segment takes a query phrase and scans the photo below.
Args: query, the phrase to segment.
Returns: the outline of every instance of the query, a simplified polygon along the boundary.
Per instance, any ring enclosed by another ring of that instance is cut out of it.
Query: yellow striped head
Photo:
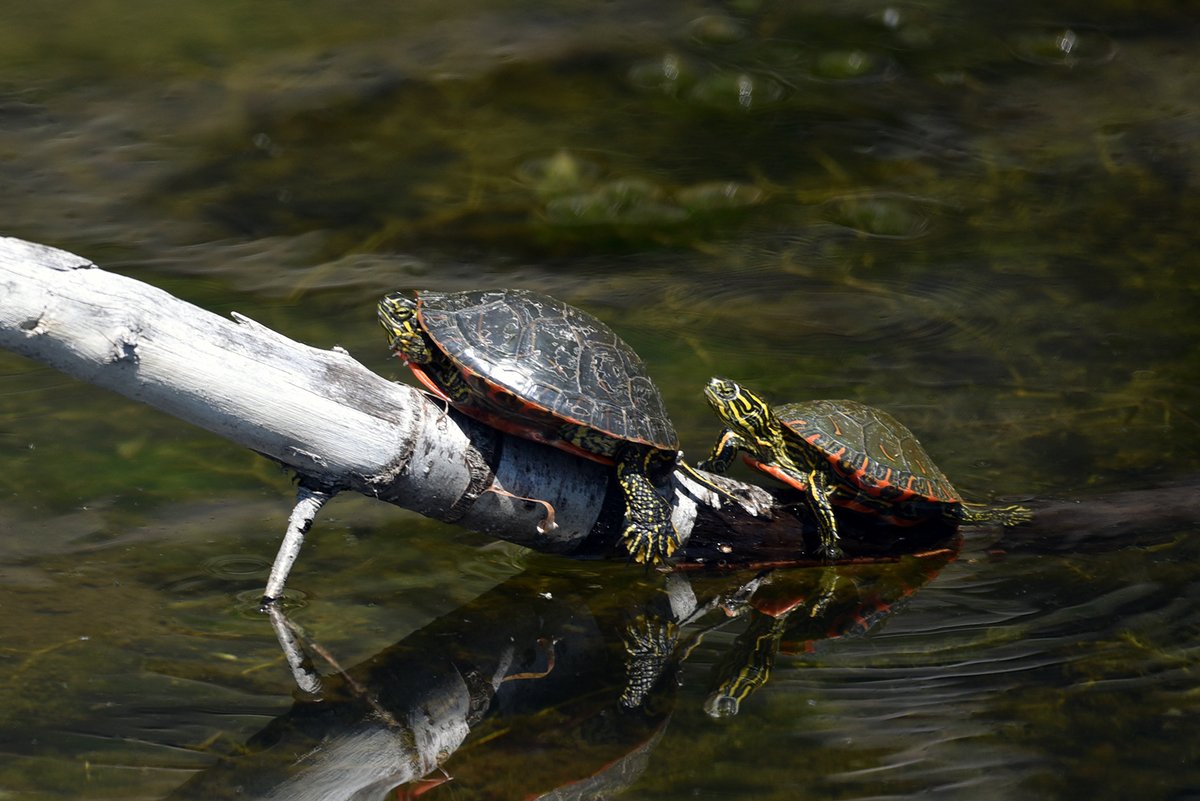
[[[388,336],[390,349],[407,363],[426,364],[432,359],[432,354],[424,336],[417,315],[417,301],[403,292],[393,292],[382,298],[378,305],[378,320]]]
[[[719,418],[731,429],[746,438],[761,443],[768,443],[778,424],[767,402],[755,393],[730,380],[714,377],[708,383],[705,388],[705,396]]]

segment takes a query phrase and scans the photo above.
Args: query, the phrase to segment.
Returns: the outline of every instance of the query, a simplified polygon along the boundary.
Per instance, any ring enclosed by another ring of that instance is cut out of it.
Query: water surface
[[[0,215],[5,233],[65,248],[223,314],[234,309],[316,347],[340,344],[382,375],[403,379],[374,323],[374,300],[396,287],[530,286],[584,307],[616,328],[647,359],[690,456],[706,452],[717,430],[699,390],[714,372],[741,379],[778,401],[841,396],[881,406],[905,421],[968,498],[1020,499],[1055,515],[1035,538],[968,532],[957,558],[884,604],[864,594],[864,626],[813,633],[789,618],[768,683],[720,721],[703,712],[723,664],[754,616],[739,615],[702,637],[654,698],[662,715],[623,735],[629,769],[605,787],[622,798],[1199,798],[1197,511],[1191,502],[1200,468],[1197,240],[1200,113],[1194,25],[1185,5],[913,3],[769,4],[440,3],[175,4],[75,2],[0,12]],[[247,740],[291,709],[293,686],[268,623],[253,608],[290,505],[290,478],[261,458],[169,418],[17,358],[0,355],[0,709],[0,797],[162,799],[246,749]],[[659,592],[624,566],[544,558],[365,499],[338,498],[329,506],[290,581],[303,629],[348,668],[407,641],[440,658],[421,636],[554,581],[601,591],[565,608],[563,621],[596,620],[594,645],[616,672],[593,708],[548,692],[544,714],[607,722],[618,694],[622,628]],[[429,796],[522,797],[574,782],[618,758],[613,752],[569,776],[538,760],[533,713],[507,681],[492,712],[443,766],[455,778]]]

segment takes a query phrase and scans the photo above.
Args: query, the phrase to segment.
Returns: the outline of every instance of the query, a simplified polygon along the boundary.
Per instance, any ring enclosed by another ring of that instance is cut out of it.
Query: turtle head
[[[391,351],[408,363],[424,364],[432,360],[432,354],[418,319],[416,299],[402,292],[393,292],[382,298],[378,305],[378,320],[388,336]]]
[[[714,376],[705,387],[705,396],[717,415],[727,426],[743,436],[757,442],[769,442],[776,425],[775,418],[769,406],[763,398],[733,381]]]

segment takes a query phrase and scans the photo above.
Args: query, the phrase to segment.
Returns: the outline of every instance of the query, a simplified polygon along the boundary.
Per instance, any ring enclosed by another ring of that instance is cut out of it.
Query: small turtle
[[[945,475],[935,465],[910,430],[884,411],[850,400],[815,400],[772,408],[760,396],[732,381],[713,377],[705,388],[706,398],[727,427],[700,468],[720,473],[727,470],[738,450],[745,451],[746,463],[804,493],[818,523],[821,555],[829,561],[841,557],[833,505],[881,517],[891,524],[908,525],[941,520],[955,525],[993,523],[1013,525],[1029,521],[1029,510],[1018,506],[996,507],[965,503]]]
[[[623,543],[637,562],[663,563],[679,546],[679,537],[671,521],[671,506],[656,490],[654,484],[674,470],[679,443],[661,396],[637,354],[610,328],[586,312],[543,294],[525,290],[391,293],[380,301],[377,313],[394,352],[426,387],[466,414],[505,432],[551,445],[613,467],[626,501]]]

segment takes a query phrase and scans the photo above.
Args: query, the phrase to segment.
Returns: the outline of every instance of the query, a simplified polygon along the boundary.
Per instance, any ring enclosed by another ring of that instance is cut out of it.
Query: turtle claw
[[[656,531],[633,522],[624,530],[623,543],[633,560],[640,564],[655,565],[663,563],[679,548],[679,539],[674,527],[667,522],[666,531],[660,529]]]

